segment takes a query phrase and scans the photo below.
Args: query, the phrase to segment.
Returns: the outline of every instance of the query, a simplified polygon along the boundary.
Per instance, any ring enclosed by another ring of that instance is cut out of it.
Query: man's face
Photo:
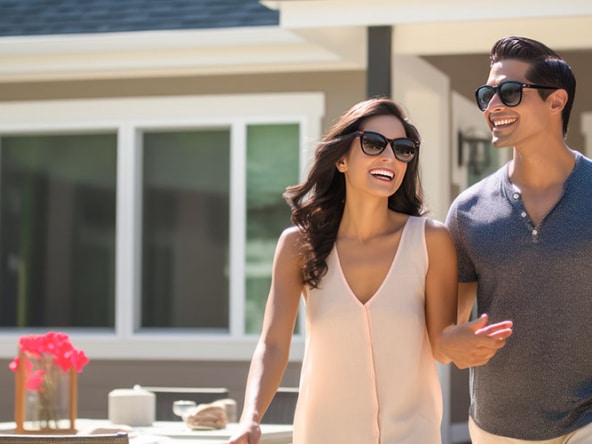
[[[483,113],[492,133],[492,144],[497,147],[507,147],[516,146],[533,141],[544,141],[545,132],[549,130],[549,120],[550,116],[545,101],[543,101],[536,89],[523,88],[521,102],[516,106],[507,106],[502,102],[498,92],[493,96]],[[491,68],[487,83],[491,86],[498,86],[501,82],[510,80],[528,84],[533,84],[525,78],[530,65],[528,63],[516,60],[508,59],[495,63]]]

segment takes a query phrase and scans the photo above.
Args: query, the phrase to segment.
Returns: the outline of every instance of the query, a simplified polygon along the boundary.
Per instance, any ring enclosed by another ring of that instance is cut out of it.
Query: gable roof
[[[277,26],[279,22],[279,12],[266,8],[257,0],[64,0],[0,0],[0,36],[18,36],[101,33],[156,30],[171,30],[269,26]]]

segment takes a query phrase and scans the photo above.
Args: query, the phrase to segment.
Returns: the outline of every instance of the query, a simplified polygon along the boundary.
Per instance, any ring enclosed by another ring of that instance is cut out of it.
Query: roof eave
[[[95,34],[78,34],[0,38],[0,82],[103,78],[132,78],[154,76],[198,75],[294,71],[363,69],[365,65],[365,28],[307,30],[303,35],[276,27],[258,27],[196,30],[156,31]],[[330,38],[338,32],[340,44],[330,45],[336,38]],[[342,36],[347,36],[344,45]]]

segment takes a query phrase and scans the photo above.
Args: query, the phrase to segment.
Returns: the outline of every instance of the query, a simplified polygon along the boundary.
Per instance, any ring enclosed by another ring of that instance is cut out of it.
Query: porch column
[[[367,29],[368,42],[367,40],[367,80],[366,89],[368,98],[375,96],[391,96],[391,63],[392,51],[391,53],[392,30],[392,26],[370,26]]]

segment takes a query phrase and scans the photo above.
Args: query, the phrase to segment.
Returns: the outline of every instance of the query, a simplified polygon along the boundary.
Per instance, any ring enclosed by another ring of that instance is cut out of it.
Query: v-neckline
[[[346,276],[342,266],[336,243],[334,244],[333,248],[335,255],[337,268],[342,279],[351,297],[359,304],[364,307],[371,303],[380,293],[386,282],[391,274],[395,264],[399,256],[399,252],[406,236],[407,228],[412,217],[410,215],[403,225],[401,235],[397,247],[387,271],[380,284],[371,296],[364,302],[355,294]]]

